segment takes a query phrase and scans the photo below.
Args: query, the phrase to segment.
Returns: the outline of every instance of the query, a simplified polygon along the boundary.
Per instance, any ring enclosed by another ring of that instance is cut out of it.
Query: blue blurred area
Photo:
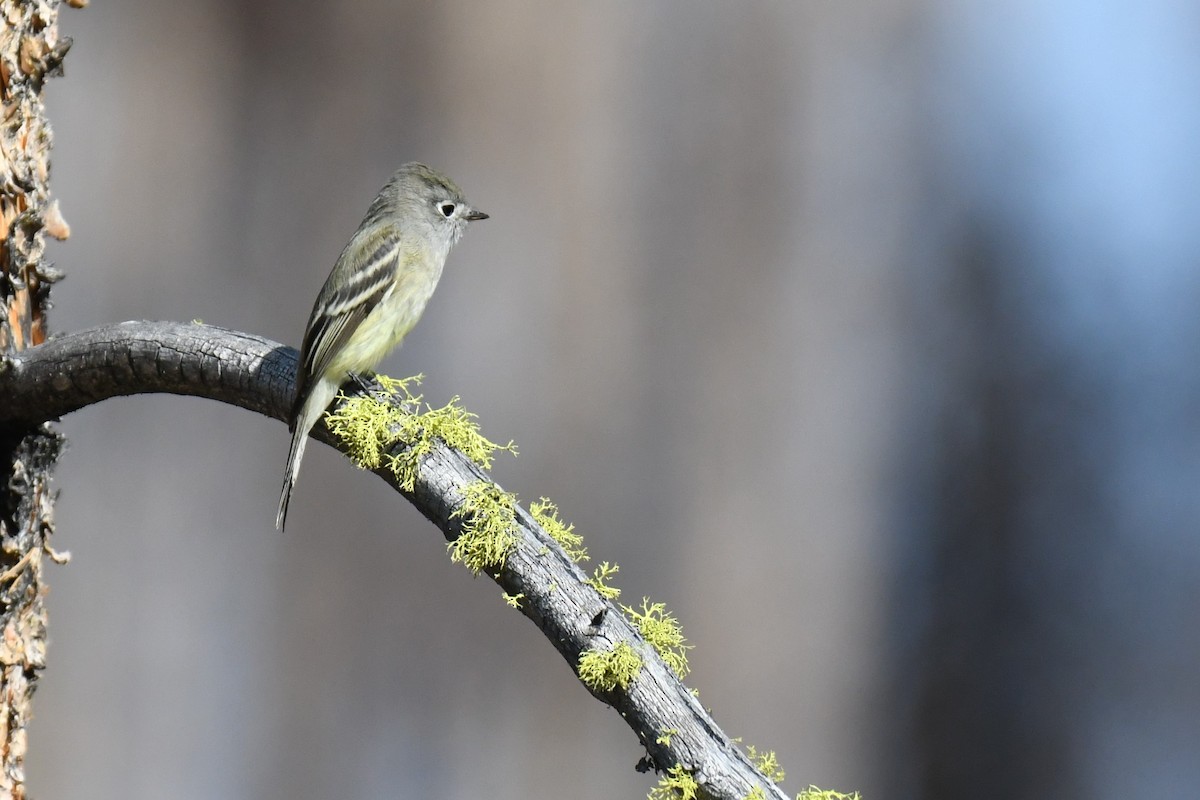
[[[937,397],[933,478],[917,503],[933,520],[923,537],[931,562],[911,571],[928,576],[926,606],[900,613],[921,630],[898,639],[904,685],[918,694],[910,717],[920,735],[900,761],[910,768],[908,797],[963,796],[984,777],[983,796],[1120,797],[1139,792],[1183,797],[1199,778],[1200,686],[1190,665],[1200,664],[1200,640],[1192,623],[1200,606],[1200,494],[1200,389],[1197,378],[1200,242],[1200,52],[1195,48],[1200,12],[1190,3],[1081,4],[950,5],[931,25],[939,66],[930,89],[943,148],[935,164],[938,220],[960,253],[946,265],[959,290],[934,299],[958,308],[952,328],[929,326],[930,340],[952,391]]]

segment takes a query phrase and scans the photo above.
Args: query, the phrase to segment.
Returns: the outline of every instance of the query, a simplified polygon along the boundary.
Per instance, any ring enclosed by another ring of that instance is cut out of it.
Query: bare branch
[[[206,397],[283,420],[289,407],[296,360],[296,350],[256,336],[207,325],[140,321],[121,323],[58,336],[39,347],[10,354],[0,366],[0,423],[24,422],[31,424],[48,421],[109,398],[144,393],[168,393]]]
[[[257,336],[205,325],[162,322],[127,322],[58,337],[41,346],[11,354],[0,365],[0,423],[40,423],[111,397],[156,392],[206,397],[283,420],[291,403],[297,351]],[[644,667],[626,689],[589,692],[618,711],[636,733],[659,769],[681,764],[699,783],[701,797],[738,800],[760,785],[768,797],[785,798],[785,794],[756,770],[620,610],[587,583],[583,572],[522,506],[516,507],[517,543],[498,573],[488,573],[509,595],[522,595],[520,611],[533,621],[576,672],[583,651],[610,648],[628,642],[642,659]],[[461,504],[466,485],[489,477],[465,456],[439,442],[421,461],[414,491],[404,492],[391,472],[383,468],[376,473],[403,494],[452,541],[460,534],[463,520],[451,516]],[[323,425],[318,425],[313,437],[344,450]]]

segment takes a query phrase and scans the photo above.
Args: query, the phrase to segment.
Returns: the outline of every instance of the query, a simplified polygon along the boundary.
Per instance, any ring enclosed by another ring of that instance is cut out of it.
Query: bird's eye
[[[446,218],[450,218],[456,210],[456,204],[449,202],[439,203],[437,207],[439,212]]]

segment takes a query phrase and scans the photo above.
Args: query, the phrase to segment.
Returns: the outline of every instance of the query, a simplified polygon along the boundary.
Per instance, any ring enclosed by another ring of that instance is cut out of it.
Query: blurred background
[[[595,561],[618,561],[624,598],[666,601],[695,645],[690,681],[727,733],[779,754],[792,795],[810,783],[881,798],[1184,797],[1200,786],[1200,224],[1200,6],[1186,2],[647,2],[107,1],[61,15],[75,46],[47,94],[56,136],[52,185],[74,234],[49,253],[69,278],[54,288],[56,331],[138,318],[206,321],[298,345],[314,296],[373,195],[400,162],[420,158],[449,173],[492,219],[474,226],[455,251],[423,322],[381,369],[398,377],[423,372],[430,403],[461,395],[491,438],[520,445],[493,473],[525,501],[548,495],[584,535]],[[157,396],[114,400],[67,417],[56,544],[74,559],[50,574],[51,649],[31,734],[30,788],[43,798],[644,797],[654,781],[635,772],[638,742],[616,713],[591,698],[532,624],[503,605],[497,586],[449,563],[441,534],[381,483],[321,446],[309,449],[284,536],[272,528],[288,437],[282,424],[202,400]]]

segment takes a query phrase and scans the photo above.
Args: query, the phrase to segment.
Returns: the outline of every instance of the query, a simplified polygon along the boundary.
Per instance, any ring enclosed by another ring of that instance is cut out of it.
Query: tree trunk
[[[48,190],[49,154],[52,139],[42,99],[44,79],[58,73],[70,41],[57,36],[58,0],[0,0],[3,28],[0,34],[0,211],[4,231],[0,247],[0,357],[39,344],[46,339],[50,286],[58,274],[44,259],[45,235],[63,238],[69,233]],[[45,666],[46,638],[43,573],[44,555],[54,555],[48,541],[53,529],[54,494],[49,484],[63,441],[51,424],[34,426],[0,425],[0,592],[0,798],[25,798],[24,767],[27,725],[31,717],[32,696],[41,669]]]

